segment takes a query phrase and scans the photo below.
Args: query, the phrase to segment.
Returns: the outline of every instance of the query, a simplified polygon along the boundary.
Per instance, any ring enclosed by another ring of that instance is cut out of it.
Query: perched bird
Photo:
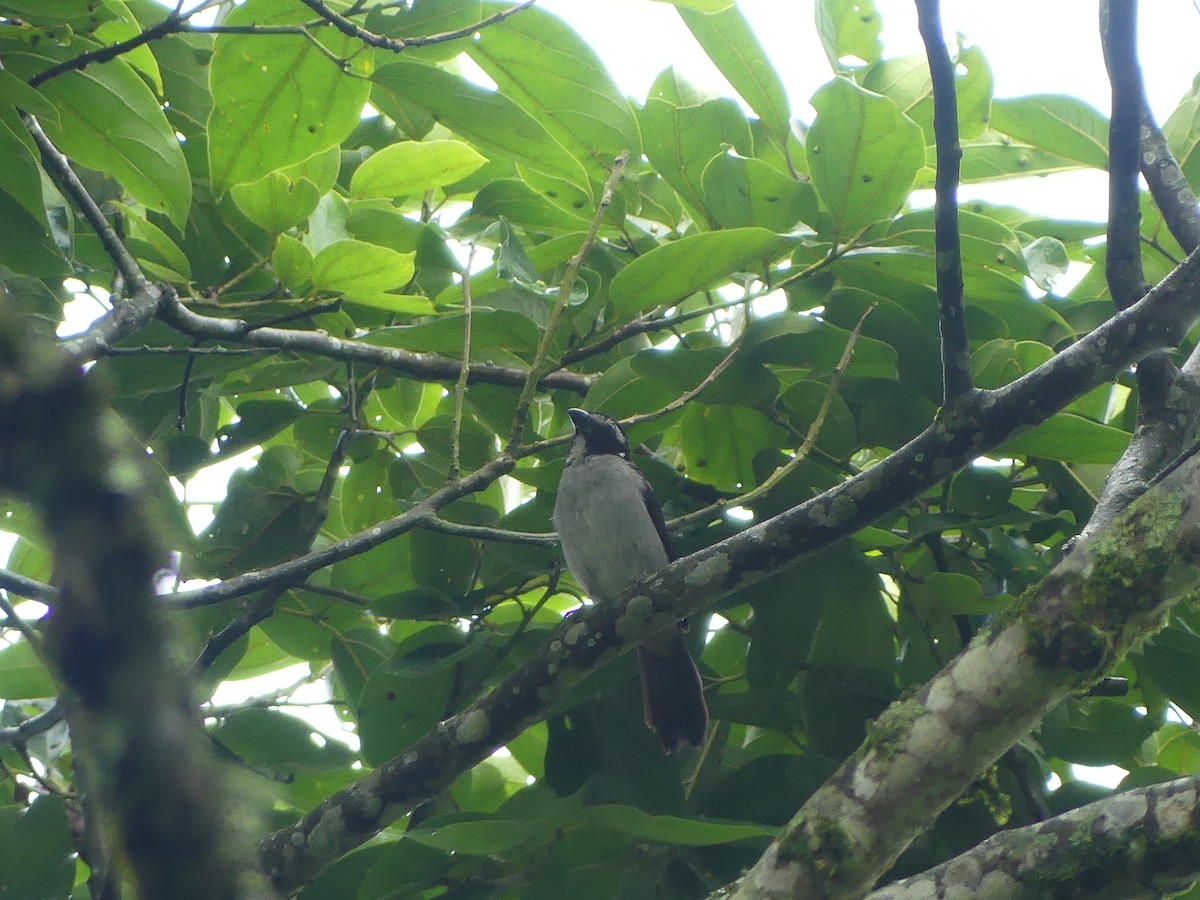
[[[663,569],[673,558],[661,508],[646,478],[630,459],[628,440],[617,421],[605,415],[574,408],[567,410],[576,430],[563,472],[554,509],[554,521],[566,561],[577,582],[595,602],[601,603],[617,598],[631,582]],[[700,745],[709,721],[699,674],[684,639],[685,623],[678,623],[641,640],[637,646],[646,725],[657,733],[666,752],[674,752],[687,744]]]

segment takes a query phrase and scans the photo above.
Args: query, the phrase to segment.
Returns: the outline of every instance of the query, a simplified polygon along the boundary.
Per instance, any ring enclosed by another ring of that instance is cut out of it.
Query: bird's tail
[[[703,742],[707,728],[708,716],[699,673],[686,644],[682,631],[673,628],[652,636],[638,645],[637,649],[643,692],[646,725],[657,733],[666,753],[673,753],[689,743],[698,746]]]

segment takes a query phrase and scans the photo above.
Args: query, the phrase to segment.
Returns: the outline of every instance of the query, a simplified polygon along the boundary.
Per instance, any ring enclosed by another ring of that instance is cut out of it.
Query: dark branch
[[[1113,113],[1110,125],[1109,213],[1106,275],[1115,306],[1122,310],[1141,297],[1147,289],[1141,264],[1139,167],[1146,169],[1148,183],[1157,182],[1162,193],[1167,179],[1183,178],[1156,128],[1152,129],[1162,144],[1156,165],[1148,166],[1140,151],[1143,122],[1149,119],[1136,52],[1136,2],[1102,3],[1100,7],[1101,38],[1111,83]],[[1138,401],[1137,424],[1129,445],[1111,471],[1092,515],[1081,531],[1084,537],[1104,527],[1110,520],[1146,489],[1150,479],[1181,451],[1194,433],[1200,416],[1200,392],[1193,377],[1181,374],[1165,351],[1148,355],[1137,366]]]
[[[92,64],[108,62],[149,42],[179,30],[187,18],[174,11],[164,19],[127,40],[86,52],[48,68],[30,78],[28,83],[32,87],[36,88],[50,80],[69,71],[80,71]]]
[[[431,35],[402,39],[387,38],[364,29],[332,9],[320,0],[300,0],[307,6],[342,33],[352,38],[356,38],[373,47],[399,53],[409,48],[448,42],[471,36],[480,30],[505,19],[533,5],[537,0],[527,0],[512,7],[506,8],[473,24],[460,29]]]
[[[917,0],[919,28],[925,46],[931,78],[934,103],[934,133],[936,148],[935,205],[935,252],[936,286],[939,308],[944,394],[943,405],[947,406],[973,389],[973,380],[964,309],[964,291],[957,202],[957,193],[962,152],[959,140],[954,65],[943,39],[938,0]]]
[[[1140,244],[1139,165],[1140,127],[1145,103],[1141,71],[1136,57],[1137,7],[1135,0],[1124,0],[1116,3],[1103,3],[1104,55],[1110,78],[1112,102],[1109,137],[1109,197],[1106,275],[1112,298],[1118,309],[1125,309],[1140,298],[1148,288],[1143,275]]]
[[[169,298],[160,312],[161,319],[180,332],[192,338],[209,338],[273,349],[312,353],[348,362],[360,362],[398,371],[422,380],[441,380],[452,382],[457,379],[462,364],[459,360],[432,353],[417,352],[332,337],[322,332],[260,327],[239,319],[204,316],[189,309],[176,298]],[[511,386],[523,386],[528,376],[528,370],[478,363],[469,366],[468,380],[472,383],[487,383]],[[594,378],[565,371],[557,371],[544,375],[538,384],[543,388],[566,390],[581,394],[586,393]]]
[[[276,566],[235,576],[217,584],[164,597],[165,603],[175,608],[191,609],[210,605],[281,585],[299,584],[314,572],[340,561],[362,553],[414,528],[421,527],[434,518],[436,512],[455,500],[482,489],[513,468],[516,457],[503,455],[459,480],[450,483],[431,494],[408,511],[335,543]]]

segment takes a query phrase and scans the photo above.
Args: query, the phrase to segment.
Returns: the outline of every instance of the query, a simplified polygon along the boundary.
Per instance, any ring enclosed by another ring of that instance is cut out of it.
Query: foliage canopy
[[[678,1],[678,13],[737,95],[708,97],[667,68],[644,98],[625,98],[586,39],[547,11],[478,0],[418,0],[412,3],[246,0],[207,25],[146,0],[8,0],[0,15],[0,298],[32,338],[51,339],[73,294],[89,293],[126,311],[61,344],[103,389],[128,445],[145,448],[146,510],[180,580],[211,584],[159,597],[228,784],[235,784],[254,840],[291,825],[355,782],[437,739],[445,755],[420,774],[377,840],[346,854],[376,828],[281,877],[300,897],[698,897],[738,878],[819,786],[869,737],[876,716],[932,679],[990,621],[1014,616],[1086,522],[1140,420],[1133,361],[1155,346],[1108,358],[991,425],[943,391],[939,329],[940,224],[912,195],[935,185],[935,98],[925,57],[885,58],[875,3],[817,0],[815,23],[832,70],[799,124],[780,79],[736,5]],[[642,723],[633,664],[613,628],[529,709],[486,707],[486,746],[475,741],[472,702],[536,664],[582,600],[547,533],[573,405],[622,417],[685,554],[712,546],[900,457],[909,441],[942,429],[946,451],[906,457],[906,474],[839,496],[757,556],[738,557],[722,590],[693,603],[692,635],[715,725],[701,754],[664,757]],[[925,871],[1005,828],[1026,825],[1107,795],[1072,766],[1122,765],[1133,788],[1200,770],[1200,736],[1175,714],[1200,715],[1200,609],[1180,603],[1156,636],[1104,673],[1129,679],[1120,696],[1077,694],[1057,705],[906,849],[888,879]],[[957,216],[971,380],[997,397],[1113,317],[1103,224],[1041,217],[1013,207],[971,201]],[[12,897],[89,896],[67,814],[78,806],[75,744],[55,712],[65,670],[40,622],[14,624],[0,655],[1,759],[14,802],[1,808],[0,881]],[[985,47],[952,47],[963,184],[1109,166],[1109,119],[1073,96],[994,98]],[[17,536],[2,587],[50,602],[64,546],[28,488],[5,480],[4,528]],[[220,685],[300,664],[327,689],[345,732],[322,734],[288,707],[295,684],[229,707],[208,702]],[[1140,261],[1147,283],[1158,284],[1189,251],[1143,194]],[[1162,130],[1194,189],[1199,130],[1193,91]],[[197,534],[199,473],[253,450]],[[1092,267],[1069,291],[1056,288],[1074,262]],[[55,169],[51,145],[71,160],[74,182]],[[495,85],[466,76],[465,57]]]

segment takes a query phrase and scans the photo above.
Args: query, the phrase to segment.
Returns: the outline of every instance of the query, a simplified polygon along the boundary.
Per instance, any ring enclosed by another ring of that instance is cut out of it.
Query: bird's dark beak
[[[573,423],[576,433],[586,434],[594,430],[596,423],[595,419],[585,410],[578,408],[569,408],[567,412]]]

